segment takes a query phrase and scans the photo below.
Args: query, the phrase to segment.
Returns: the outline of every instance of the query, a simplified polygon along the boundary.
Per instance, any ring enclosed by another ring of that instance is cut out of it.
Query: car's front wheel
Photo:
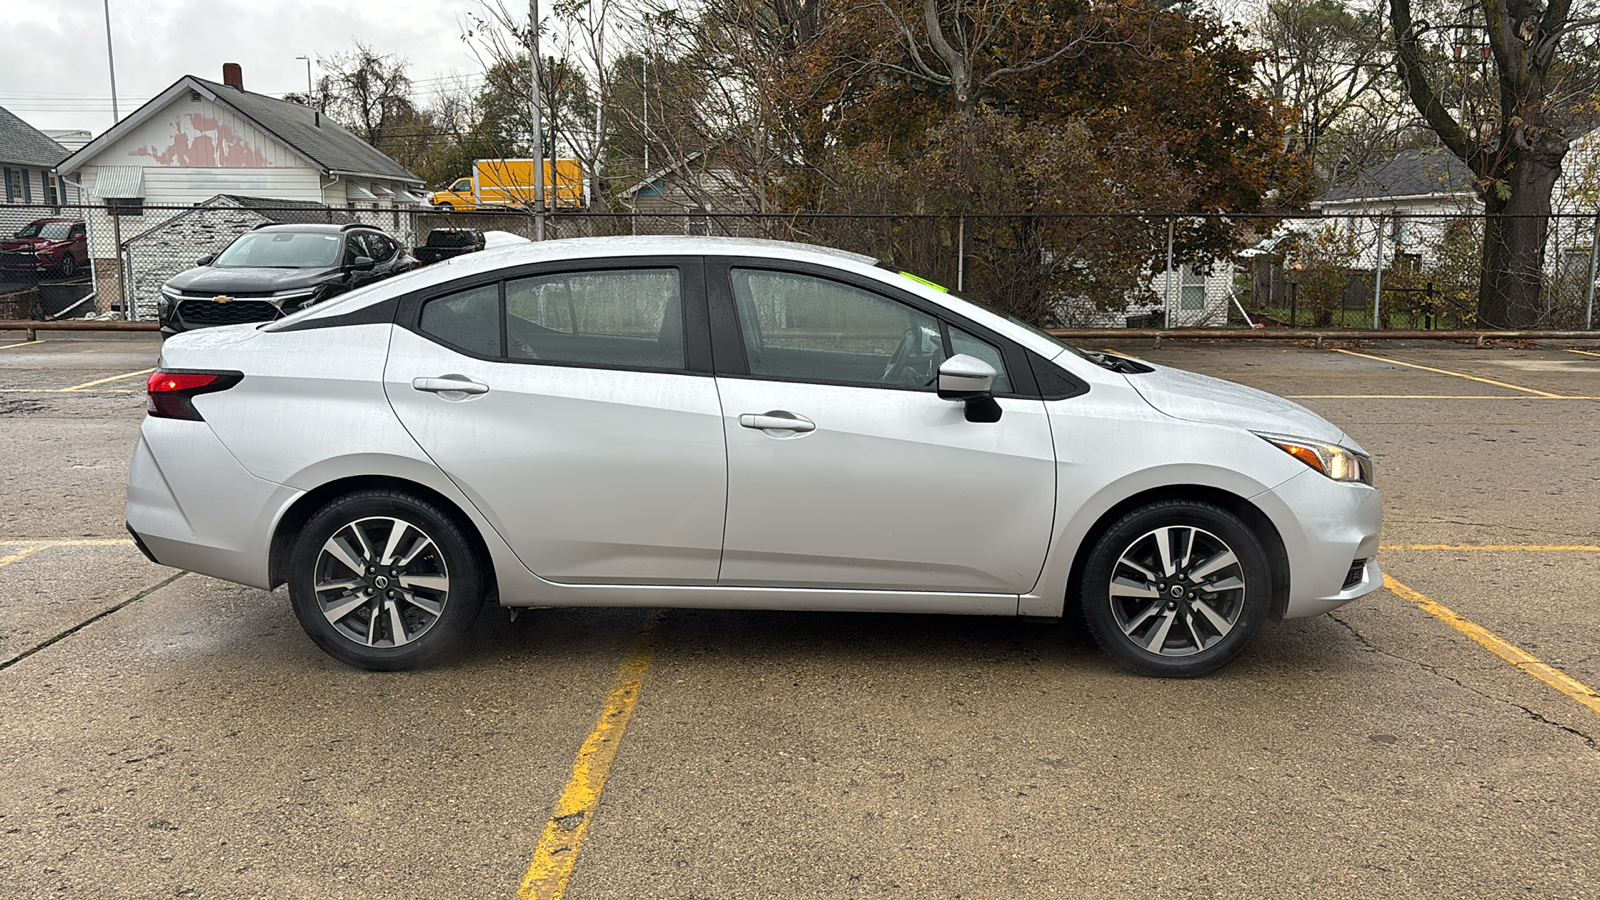
[[[1272,579],[1267,556],[1258,537],[1233,513],[1209,503],[1176,500],[1153,503],[1129,512],[1111,525],[1099,538],[1085,563],[1081,598],[1087,625],[1101,647],[1119,663],[1141,674],[1165,677],[1191,677],[1214,672],[1239,654],[1264,621],[1271,603]]]
[[[63,278],[71,278],[77,273],[77,263],[72,253],[64,253],[57,266],[57,274]]]
[[[483,578],[480,563],[458,519],[429,500],[398,490],[368,490],[345,495],[318,510],[298,533],[290,552],[288,585],[294,612],[311,639],[330,655],[352,666],[376,670],[412,669],[436,659],[459,646],[482,606]]]

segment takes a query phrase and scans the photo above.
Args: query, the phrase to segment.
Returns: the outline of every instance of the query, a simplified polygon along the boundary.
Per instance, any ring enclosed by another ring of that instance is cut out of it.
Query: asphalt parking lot
[[[123,482],[159,344],[153,337],[43,334],[0,336],[0,896],[11,897],[806,897],[1600,897],[1600,556],[1600,343],[1517,347],[1392,342],[1336,349],[1270,345],[1128,344],[1111,348],[1291,396],[1340,425],[1374,454],[1386,508],[1382,558],[1391,586],[1327,616],[1270,627],[1231,667],[1200,681],[1151,681],[1118,670],[1077,626],[949,617],[624,610],[485,611],[467,654],[433,670],[382,675],[343,668],[302,634],[285,597],[157,567],[144,560],[122,532]]]

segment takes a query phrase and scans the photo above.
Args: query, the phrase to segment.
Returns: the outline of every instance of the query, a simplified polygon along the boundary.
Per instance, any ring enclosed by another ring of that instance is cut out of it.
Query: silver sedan
[[[1376,555],[1381,509],[1368,456],[1336,426],[1290,401],[1231,383],[1065,345],[1037,330],[861,256],[807,245],[732,239],[650,237],[512,244],[393,278],[268,325],[222,327],[177,336],[166,342],[128,479],[128,527],[151,560],[263,589],[286,585],[295,614],[316,644],[345,663],[378,670],[418,666],[457,646],[488,597],[505,606],[628,606],[943,613],[1057,618],[1082,614],[1102,648],[1140,674],[1192,677],[1231,661],[1268,620],[1325,613],[1382,585]]]

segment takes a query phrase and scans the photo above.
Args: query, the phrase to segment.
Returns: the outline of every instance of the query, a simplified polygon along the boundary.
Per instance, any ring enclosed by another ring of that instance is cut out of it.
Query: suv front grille
[[[1348,590],[1360,584],[1364,576],[1365,567],[1367,562],[1367,559],[1355,559],[1352,564],[1343,583],[1342,590]]]
[[[177,314],[186,327],[272,321],[280,316],[280,310],[269,301],[236,300],[226,303],[219,303],[208,300],[187,300],[178,305]]]

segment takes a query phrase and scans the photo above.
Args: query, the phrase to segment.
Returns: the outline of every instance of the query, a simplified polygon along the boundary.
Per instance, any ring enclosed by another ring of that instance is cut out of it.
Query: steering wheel
[[[886,384],[892,384],[899,383],[909,365],[911,357],[915,351],[916,343],[919,338],[919,328],[911,327],[905,331],[895,349],[883,373],[881,380]]]

